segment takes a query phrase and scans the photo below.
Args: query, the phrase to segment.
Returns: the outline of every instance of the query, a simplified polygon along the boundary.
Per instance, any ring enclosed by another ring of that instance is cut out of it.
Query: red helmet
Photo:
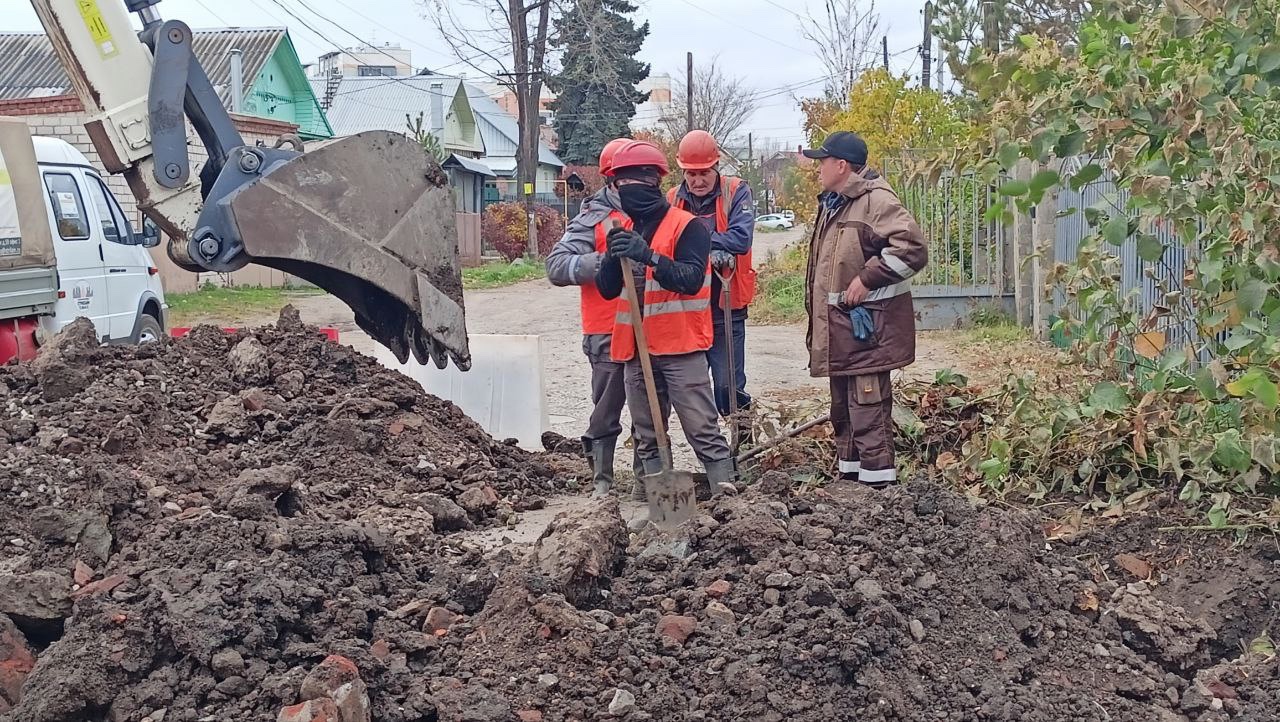
[[[608,142],[601,151],[599,158],[599,170],[601,174],[607,176],[612,175],[613,169],[613,160],[616,153],[620,148],[632,141],[627,138],[618,138]]]
[[[692,130],[683,137],[679,145],[677,156],[677,162],[680,168],[686,170],[703,170],[715,167],[720,159],[720,151],[714,138],[706,130]]]
[[[615,152],[611,169],[614,173],[623,168],[633,167],[652,166],[657,168],[662,176],[667,175],[670,171],[665,155],[656,145],[648,141],[630,140]]]

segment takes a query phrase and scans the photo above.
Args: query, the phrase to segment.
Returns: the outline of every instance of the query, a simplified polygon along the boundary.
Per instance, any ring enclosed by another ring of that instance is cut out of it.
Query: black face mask
[[[629,184],[618,187],[622,211],[637,221],[649,220],[659,213],[665,211],[666,201],[664,196],[658,187],[647,184]]]

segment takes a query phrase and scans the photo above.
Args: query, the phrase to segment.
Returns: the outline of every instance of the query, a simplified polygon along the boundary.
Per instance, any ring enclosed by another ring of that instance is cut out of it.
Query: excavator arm
[[[375,131],[304,146],[296,136],[284,136],[272,147],[246,145],[192,49],[192,31],[180,21],[162,21],[155,7],[161,0],[30,0],[91,119],[85,127],[107,171],[124,175],[142,211],[169,235],[168,254],[182,268],[192,271],[230,272],[252,263],[271,267],[308,280],[343,300],[354,311],[356,323],[404,362],[411,355],[423,364],[430,357],[442,369],[450,357],[464,371],[470,364],[465,324],[453,196],[446,176],[436,161],[411,139],[393,132]],[[188,143],[188,123],[208,154],[203,166],[194,178]],[[137,13],[144,27],[139,34],[133,27],[128,12]]]

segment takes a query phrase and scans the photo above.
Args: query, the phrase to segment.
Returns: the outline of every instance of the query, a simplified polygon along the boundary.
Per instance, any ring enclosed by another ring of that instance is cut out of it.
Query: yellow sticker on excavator
[[[119,53],[110,29],[107,25],[98,6],[97,0],[76,0],[82,18],[89,32],[91,38],[98,49],[100,54],[104,59],[112,57]]]

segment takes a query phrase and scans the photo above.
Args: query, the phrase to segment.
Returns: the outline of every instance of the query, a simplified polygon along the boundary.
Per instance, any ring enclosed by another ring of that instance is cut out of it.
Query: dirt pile
[[[1144,583],[1097,582],[1080,561],[1047,549],[1037,522],[1029,516],[995,509],[975,509],[960,497],[925,483],[881,494],[844,486],[805,497],[792,495],[787,477],[774,474],[743,496],[719,499],[707,508],[690,535],[674,540],[641,535],[625,554],[580,555],[587,573],[578,581],[535,560],[505,572],[461,649],[451,649],[433,693],[445,709],[480,708],[473,720],[541,719],[804,720],[1162,720],[1277,719],[1275,663],[1211,668],[1223,652],[1214,648],[1216,629],[1156,597]],[[600,519],[610,511],[598,506],[559,527],[590,531],[588,548],[609,549]],[[584,545],[555,539],[553,548],[573,550]]]
[[[1272,581],[1218,596],[1247,614],[1205,614],[1186,600],[1212,597],[1215,565],[1205,561],[1202,585],[1180,590],[1129,559],[1103,570],[1096,561],[1135,551],[1090,540],[1047,546],[1038,518],[996,507],[980,507],[926,482],[877,493],[845,484],[797,495],[788,474],[771,473],[741,495],[715,498],[679,537],[627,533],[616,498],[586,502],[556,518],[534,546],[484,553],[466,540],[465,529],[492,525],[558,491],[555,456],[531,455],[489,438],[452,406],[424,395],[414,384],[284,318],[278,327],[236,336],[201,329],[183,341],[138,349],[96,349],[90,337],[62,339],[48,365],[0,370],[0,498],[0,718],[3,722],[264,720],[282,722],[551,722],[575,720],[915,720],[1142,721],[1277,720],[1280,669],[1264,644],[1235,659],[1266,628],[1276,637],[1277,557],[1251,557],[1234,576]]]
[[[442,534],[501,523],[561,489],[551,456],[533,455],[491,438],[452,404],[427,395],[412,381],[322,337],[288,312],[277,326],[234,335],[203,327],[181,340],[138,348],[98,347],[91,326],[78,321],[46,348],[37,363],[0,369],[0,656],[0,710],[11,720],[138,720],[159,709],[162,719],[273,719],[282,705],[297,703],[304,677],[329,654],[344,654],[366,671],[374,719],[427,719],[433,706],[410,679],[441,642],[422,622],[429,612],[465,614],[478,611],[495,579],[477,553]],[[399,666],[378,664],[369,647],[378,638],[399,649]]]

